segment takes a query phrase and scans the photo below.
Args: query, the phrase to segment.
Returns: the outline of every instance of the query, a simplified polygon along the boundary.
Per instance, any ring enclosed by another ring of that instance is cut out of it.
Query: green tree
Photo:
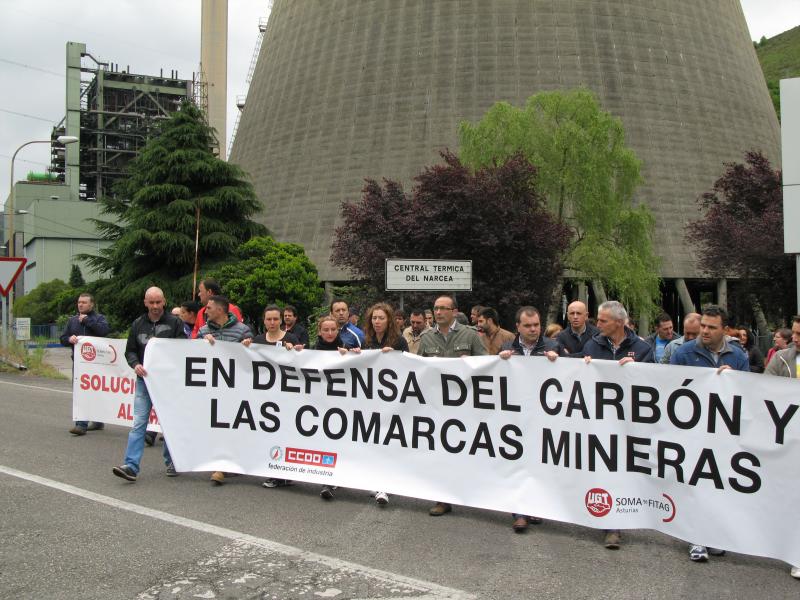
[[[72,264],[71,270],[68,282],[70,287],[75,288],[80,288],[85,286],[85,281],[79,266],[76,264]]]
[[[266,234],[265,228],[251,219],[262,207],[240,167],[216,158],[211,151],[211,130],[206,124],[200,109],[185,101],[179,111],[163,122],[159,130],[129,167],[129,176],[120,182],[113,196],[102,197],[103,213],[113,219],[95,221],[103,239],[112,243],[97,256],[81,256],[98,272],[108,278],[97,284],[96,290],[108,314],[119,327],[141,312],[144,289],[153,284],[163,288],[170,303],[190,298],[193,292],[191,282],[194,264],[196,223],[199,213],[199,263],[206,272],[234,253],[239,246],[255,235]]]
[[[323,299],[323,290],[315,267],[306,255],[302,246],[296,244],[276,242],[272,237],[256,237],[243,244],[236,252],[237,260],[221,266],[207,275],[219,281],[226,294],[233,299],[247,317],[258,327],[262,321],[262,310],[269,304],[285,305],[290,304],[296,307],[301,315],[307,316]]]
[[[55,323],[61,315],[76,313],[75,303],[79,292],[59,278],[41,284],[25,295],[15,299],[14,306],[14,316],[31,318],[33,324],[37,325]]]
[[[473,169],[500,163],[520,151],[537,168],[536,189],[547,198],[549,207],[559,221],[569,226],[574,233],[564,261],[567,269],[583,278],[602,283],[611,296],[623,302],[638,315],[651,314],[659,297],[659,263],[652,246],[653,216],[644,205],[633,203],[635,188],[641,182],[639,161],[632,150],[625,145],[622,122],[601,109],[594,94],[583,89],[566,92],[543,92],[530,97],[522,109],[505,102],[495,103],[478,123],[463,122],[460,127],[460,158]],[[560,296],[560,281],[555,293]]]

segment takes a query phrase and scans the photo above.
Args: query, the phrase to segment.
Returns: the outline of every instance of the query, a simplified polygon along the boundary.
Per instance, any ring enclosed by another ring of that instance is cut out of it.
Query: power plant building
[[[662,276],[686,298],[687,285],[697,303],[700,290],[715,290],[714,282],[704,281],[684,237],[685,224],[699,216],[697,200],[723,172],[725,162],[741,161],[746,150],[759,149],[778,167],[780,135],[779,126],[738,0],[471,0],[449,1],[403,0],[344,0],[336,2],[275,0],[229,159],[249,172],[265,208],[261,218],[278,239],[303,244],[325,280],[345,280],[350,275],[328,262],[332,238],[342,201],[358,200],[364,177],[400,179],[409,190],[412,176],[439,160],[440,149],[458,150],[457,127],[462,120],[477,121],[498,100],[521,106],[534,93],[584,86],[596,94],[603,109],[622,119],[629,145],[643,162],[643,180],[635,196],[650,207],[656,218],[655,247],[662,260]]]

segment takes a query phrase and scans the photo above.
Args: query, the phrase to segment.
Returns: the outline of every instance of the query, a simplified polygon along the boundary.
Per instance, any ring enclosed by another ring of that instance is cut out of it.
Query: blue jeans
[[[138,475],[140,469],[140,465],[145,443],[144,438],[152,407],[152,403],[144,379],[137,377],[134,405],[134,423],[129,435],[125,455],[124,464],[128,466]],[[165,464],[169,465],[172,461],[165,439],[163,453]]]

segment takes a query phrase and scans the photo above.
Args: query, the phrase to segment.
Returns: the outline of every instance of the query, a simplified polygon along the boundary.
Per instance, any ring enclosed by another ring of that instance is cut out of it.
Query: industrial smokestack
[[[227,62],[228,0],[202,0],[201,33],[201,69],[207,89],[207,104],[203,107],[206,111],[209,124],[216,132],[220,158],[225,159],[226,147],[226,126]]]

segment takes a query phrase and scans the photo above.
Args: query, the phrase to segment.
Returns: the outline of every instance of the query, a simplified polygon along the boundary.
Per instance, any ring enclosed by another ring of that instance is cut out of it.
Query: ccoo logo
[[[277,462],[281,460],[283,456],[283,452],[280,446],[273,446],[270,450],[269,456],[271,461],[272,460]]]
[[[586,493],[585,500],[585,504],[587,509],[592,516],[599,517],[603,517],[611,511],[613,499],[610,493],[601,488],[592,488]]]

